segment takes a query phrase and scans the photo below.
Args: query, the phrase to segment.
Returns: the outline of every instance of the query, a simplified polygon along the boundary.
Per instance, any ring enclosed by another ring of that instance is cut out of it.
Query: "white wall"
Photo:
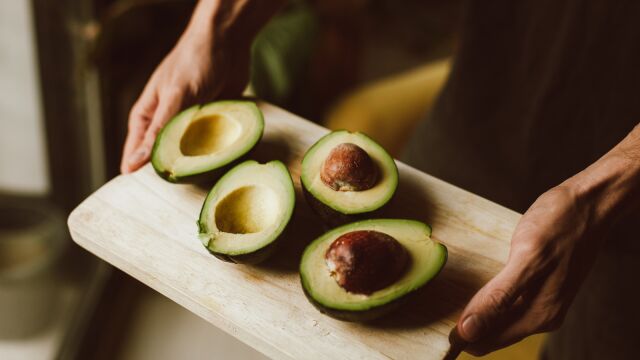
[[[0,191],[5,191],[36,194],[46,194],[49,188],[43,126],[35,43],[35,32],[31,10],[30,1],[20,0],[0,0]]]

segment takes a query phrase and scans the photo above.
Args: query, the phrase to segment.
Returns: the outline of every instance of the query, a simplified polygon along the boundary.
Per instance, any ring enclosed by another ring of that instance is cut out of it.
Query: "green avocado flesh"
[[[301,182],[307,194],[313,197],[312,201],[317,201],[334,211],[346,215],[366,213],[379,209],[391,199],[396,190],[398,182],[398,170],[392,157],[377,143],[362,133],[343,131],[335,131],[323,137],[308,150],[303,158],[301,170]],[[352,143],[365,150],[376,165],[379,171],[378,180],[372,188],[361,191],[335,191],[321,180],[320,174],[324,161],[334,147],[344,143]]]
[[[204,246],[214,255],[226,261],[254,263],[263,260],[268,256],[266,250],[272,251],[275,242],[284,230],[290,219],[293,212],[295,201],[293,182],[286,166],[281,161],[273,161],[263,164],[250,160],[238,165],[225,174],[215,185],[208,194],[203,205],[198,222],[200,238]]]
[[[185,182],[210,179],[214,178],[226,170],[256,145],[263,134],[264,124],[262,113],[252,101],[220,101],[202,105],[196,105],[181,112],[168,122],[157,137],[152,153],[151,162],[156,172],[165,179],[172,182]]]
[[[437,275],[447,261],[447,250],[445,246],[434,241],[430,238],[431,230],[429,226],[419,221],[396,219],[375,219],[356,222],[342,226],[328,232],[312,242],[304,251],[300,266],[301,282],[306,295],[313,304],[324,313],[344,320],[359,321],[369,320],[382,315],[392,309],[391,305],[422,287]],[[406,272],[394,283],[384,288],[367,295],[350,293],[342,288],[331,275],[325,259],[325,255],[330,245],[341,235],[358,230],[366,230],[382,232],[396,239],[408,252],[411,258],[411,264]]]

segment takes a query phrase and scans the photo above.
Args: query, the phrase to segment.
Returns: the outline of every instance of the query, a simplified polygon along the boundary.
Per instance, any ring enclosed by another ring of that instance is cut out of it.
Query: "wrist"
[[[254,38],[264,25],[277,11],[285,2],[281,0],[200,0],[185,32],[185,36],[201,40],[205,39],[220,48],[235,48],[248,49],[251,45]]]
[[[593,164],[578,174],[565,181],[562,185],[570,188],[575,195],[577,201],[590,207],[591,220],[596,224],[609,225],[621,218],[636,210],[640,201],[640,156],[639,152],[630,152],[628,148],[639,150],[640,140],[636,143],[634,138],[640,139],[639,135],[632,132],[625,140]]]

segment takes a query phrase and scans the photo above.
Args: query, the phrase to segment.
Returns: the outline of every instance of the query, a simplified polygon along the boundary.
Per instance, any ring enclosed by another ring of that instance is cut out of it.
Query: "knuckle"
[[[537,236],[533,236],[528,238],[520,240],[517,244],[514,244],[512,254],[510,254],[510,258],[518,259],[518,261],[523,261],[527,272],[537,272],[542,271],[552,264],[556,258],[556,244],[552,242],[548,242],[544,238]]]
[[[130,113],[130,117],[144,115],[148,110],[150,106],[147,100],[145,100],[144,93],[134,104],[131,109]]]
[[[129,114],[128,129],[133,130],[143,129],[147,127],[150,121],[149,117],[143,112],[141,112],[137,109],[133,108]]]
[[[494,289],[488,293],[485,299],[487,305],[497,313],[501,313],[506,311],[510,308],[511,304],[511,296],[510,292],[504,289]]]

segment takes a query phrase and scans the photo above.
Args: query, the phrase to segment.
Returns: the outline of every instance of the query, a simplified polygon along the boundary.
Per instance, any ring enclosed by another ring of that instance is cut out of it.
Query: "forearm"
[[[591,215],[596,223],[610,224],[640,209],[640,125],[638,125],[616,146],[592,165],[563,183],[572,188],[580,199],[584,199],[593,204]]]
[[[197,5],[184,36],[205,37],[220,44],[228,43],[234,46],[249,46],[257,33],[266,23],[286,2],[282,0],[201,0]]]

